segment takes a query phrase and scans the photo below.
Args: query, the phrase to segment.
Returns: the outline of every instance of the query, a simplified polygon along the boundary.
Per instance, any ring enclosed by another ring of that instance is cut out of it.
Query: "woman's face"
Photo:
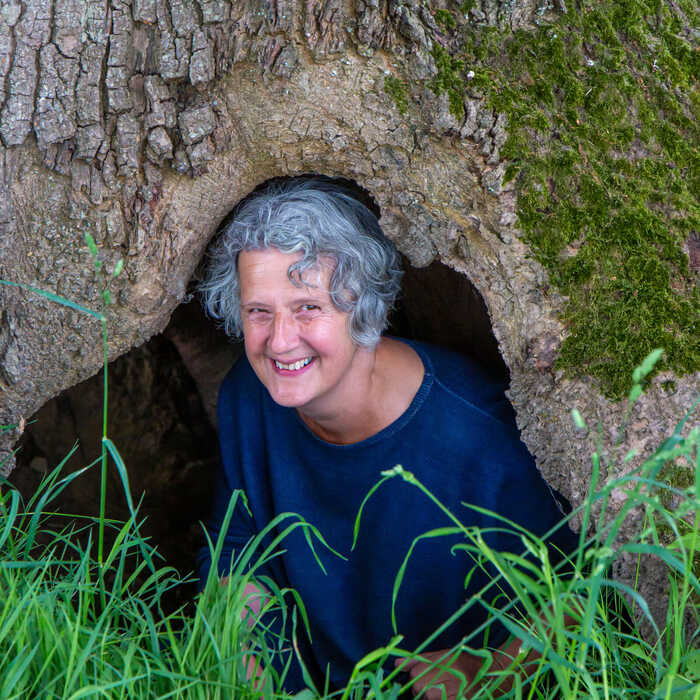
[[[281,405],[300,409],[302,413],[313,416],[338,408],[346,389],[352,384],[356,358],[360,350],[353,342],[349,334],[348,313],[339,311],[332,303],[328,291],[332,269],[330,263],[305,271],[301,286],[297,286],[288,278],[288,269],[302,254],[285,254],[274,248],[260,250],[242,251],[238,258],[242,324],[247,357],[257,376],[267,389],[274,401]]]

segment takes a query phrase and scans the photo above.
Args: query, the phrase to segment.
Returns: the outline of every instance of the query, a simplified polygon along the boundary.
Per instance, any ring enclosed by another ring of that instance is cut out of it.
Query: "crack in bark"
[[[77,125],[74,118],[75,112],[75,89],[78,73],[77,60],[63,57],[59,52],[54,43],[49,43],[39,51],[40,69],[34,124],[34,128],[39,148],[44,148],[50,144],[61,142],[74,136],[77,130]]]
[[[188,74],[190,54],[187,44],[192,43],[189,34],[186,41],[182,34],[178,34],[173,25],[173,16],[172,7],[166,2],[157,3],[156,11],[159,34],[158,51],[157,50],[158,73],[166,80],[173,80],[185,78]]]
[[[0,14],[0,76],[2,85],[0,88],[0,114],[2,113],[9,93],[9,79],[11,63],[11,59],[15,51],[15,44],[14,27],[5,22],[4,17]],[[3,135],[0,129],[0,137]]]
[[[198,85],[207,83],[214,79],[214,60],[211,43],[204,29],[196,29],[192,36],[192,46],[189,70],[189,77],[192,85]]]
[[[230,5],[227,3],[223,3],[218,0],[198,0],[198,5],[200,9],[202,24],[213,23],[222,23],[229,19],[230,11]]]
[[[304,36],[315,60],[323,60],[345,51],[345,31],[346,17],[340,0],[306,0],[304,8]]]
[[[38,81],[39,67],[38,52],[48,41],[50,34],[50,12],[51,0],[38,0],[34,5],[26,5],[14,28],[15,44],[12,55],[12,64],[8,74],[7,89],[7,98],[0,113],[0,134],[6,146],[22,144],[31,131]]]
[[[111,7],[111,25],[108,43],[107,66],[104,82],[107,94],[108,111],[115,114],[120,114],[132,110],[134,104],[129,86],[129,81],[133,74],[133,52],[132,48],[133,22],[131,15],[130,8],[119,0],[112,0]]]

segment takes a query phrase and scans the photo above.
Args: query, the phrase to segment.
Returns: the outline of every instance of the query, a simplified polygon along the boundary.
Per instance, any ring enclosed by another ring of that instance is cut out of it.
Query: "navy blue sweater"
[[[420,490],[398,478],[386,481],[365,506],[356,548],[351,552],[354,520],[362,500],[384,471],[398,464],[412,473],[466,526],[497,527],[499,522],[464,505],[469,504],[497,512],[541,536],[563,517],[562,513],[520,438],[502,386],[492,381],[469,359],[435,347],[411,341],[425,367],[425,377],[409,408],[395,422],[368,439],[351,445],[331,445],[313,434],[294,410],[274,403],[244,357],[232,368],[222,385],[219,398],[219,433],[222,461],[209,533],[216,538],[233,489],[243,489],[248,497],[252,517],[241,507],[236,509],[219,566],[220,574],[228,571],[232,555],[278,513],[295,512],[317,527],[331,546],[348,558],[344,561],[321,546],[315,547],[328,573],[321,572],[301,531],[293,532],[284,543],[284,553],[264,569],[280,587],[291,586],[299,592],[308,611],[313,643],[301,645],[311,671],[324,671],[329,664],[332,683],[345,683],[356,661],[394,636],[391,621],[392,586],[413,539],[429,530],[454,524]],[[465,581],[475,561],[463,551],[450,549],[464,538],[452,536],[419,541],[409,562],[397,600],[397,632],[405,636],[401,647],[413,650],[473,594],[489,582],[489,575],[477,567],[465,592]],[[431,650],[457,643],[485,620],[485,613],[477,604],[429,646]],[[487,537],[490,545],[501,551],[522,552],[522,543],[512,535],[494,532]],[[567,526],[551,538],[557,547],[570,552],[576,541]],[[207,551],[200,556],[200,576],[205,577],[210,565]],[[490,647],[506,638],[503,629],[491,630]],[[294,691],[302,685],[297,672],[288,678],[287,689]],[[478,637],[469,641],[472,646],[482,643]]]

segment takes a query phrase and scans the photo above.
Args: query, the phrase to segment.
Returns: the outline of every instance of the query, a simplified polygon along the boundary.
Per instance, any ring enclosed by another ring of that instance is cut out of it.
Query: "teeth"
[[[296,371],[306,366],[311,362],[312,358],[305,358],[305,359],[287,365],[280,362],[276,360],[274,361],[277,368],[282,369],[288,370],[292,370]]]

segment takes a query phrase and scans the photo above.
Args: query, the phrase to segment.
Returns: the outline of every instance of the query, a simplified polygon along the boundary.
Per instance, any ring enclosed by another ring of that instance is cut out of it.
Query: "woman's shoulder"
[[[260,390],[262,386],[258,380],[245,354],[243,352],[236,360],[226,374],[219,388],[218,400],[220,408],[223,404],[231,405],[242,401],[249,404],[260,394]]]
[[[487,414],[493,418],[509,425],[515,424],[514,410],[504,393],[508,385],[487,371],[475,360],[467,355],[425,342],[400,338],[401,341],[411,346],[422,359],[426,372],[432,375],[436,390],[447,394],[458,403],[463,403],[468,407]]]

